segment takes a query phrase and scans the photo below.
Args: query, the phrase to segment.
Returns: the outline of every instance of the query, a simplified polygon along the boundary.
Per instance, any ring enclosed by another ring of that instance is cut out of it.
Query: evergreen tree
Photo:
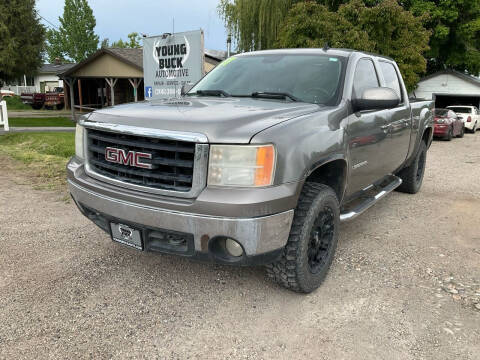
[[[2,0],[0,3],[0,78],[5,80],[25,75],[34,75],[42,63],[42,52],[44,47],[45,31],[44,26],[40,23],[38,15],[35,10],[35,0]]]

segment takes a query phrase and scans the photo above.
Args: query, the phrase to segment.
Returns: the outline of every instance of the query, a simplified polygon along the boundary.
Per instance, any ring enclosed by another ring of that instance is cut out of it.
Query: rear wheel
[[[450,127],[447,135],[445,139],[448,141],[451,141],[453,137],[453,127]]]
[[[60,104],[56,105],[56,110],[62,110],[64,108],[64,104]]]
[[[266,266],[268,276],[284,287],[294,291],[308,293],[318,288],[324,279],[332,262],[338,239],[339,217],[339,203],[335,192],[326,185],[314,183],[305,183],[297,205],[288,241],[279,260]]]
[[[402,179],[402,183],[397,189],[398,191],[412,194],[416,194],[420,189],[422,185],[425,170],[426,162],[427,148],[425,142],[421,141],[417,154],[414,160],[411,165],[401,170],[397,175]]]

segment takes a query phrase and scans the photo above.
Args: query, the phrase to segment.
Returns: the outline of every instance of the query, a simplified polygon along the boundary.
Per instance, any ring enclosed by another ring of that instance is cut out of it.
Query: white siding
[[[433,99],[432,94],[442,95],[440,94],[446,95],[463,96],[461,95],[470,96],[480,96],[480,84],[478,85],[468,82],[457,76],[452,74],[440,74],[419,82],[417,89],[415,91],[415,95],[419,98]]]
[[[40,92],[40,83],[42,82],[46,82],[48,86],[49,90],[53,90],[53,87],[59,87],[57,86],[63,87],[63,80],[61,80],[54,74],[39,74],[34,77],[34,82],[35,88],[37,92]]]

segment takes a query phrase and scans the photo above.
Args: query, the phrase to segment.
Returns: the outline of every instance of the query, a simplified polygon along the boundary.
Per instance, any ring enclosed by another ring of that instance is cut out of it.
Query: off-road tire
[[[421,141],[420,145],[414,160],[409,166],[401,170],[397,175],[402,179],[402,184],[396,190],[405,193],[415,194],[419,191],[422,185],[425,170],[427,151],[427,147],[425,142]]]
[[[276,282],[284,287],[297,292],[308,293],[318,288],[324,279],[332,262],[338,241],[339,219],[340,213],[338,200],[334,191],[326,185],[306,182],[303,188],[296,207],[289,238],[280,259],[273,263],[266,266],[267,275]],[[324,251],[325,256],[318,262],[313,271],[309,258],[309,249],[312,250],[312,238],[316,230],[318,237],[319,222],[323,224],[326,215],[329,219],[328,224],[333,224],[333,230],[331,225],[324,226],[328,229],[329,244]]]

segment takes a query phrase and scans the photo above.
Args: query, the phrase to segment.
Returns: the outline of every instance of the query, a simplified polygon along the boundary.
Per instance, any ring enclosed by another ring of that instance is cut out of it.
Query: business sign
[[[180,95],[182,86],[183,85],[196,83],[204,74],[204,38],[202,30],[188,32],[168,34],[143,39],[143,63],[144,73],[145,99],[165,98],[176,97]]]

